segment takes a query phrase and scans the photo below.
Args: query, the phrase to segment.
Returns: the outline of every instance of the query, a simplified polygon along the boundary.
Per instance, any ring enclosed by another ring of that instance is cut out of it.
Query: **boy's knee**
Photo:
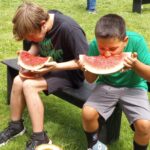
[[[135,132],[140,135],[145,135],[150,134],[150,121],[146,120],[137,120],[134,124],[135,128]]]
[[[33,90],[33,84],[31,80],[25,80],[23,83],[23,90],[26,91],[31,91],[32,88]]]
[[[17,76],[14,78],[13,85],[13,86],[20,87],[24,86],[23,85],[23,82],[20,77],[21,76]]]
[[[82,117],[84,121],[92,121],[99,118],[99,115],[97,111],[93,108],[89,106],[84,106],[82,110]]]

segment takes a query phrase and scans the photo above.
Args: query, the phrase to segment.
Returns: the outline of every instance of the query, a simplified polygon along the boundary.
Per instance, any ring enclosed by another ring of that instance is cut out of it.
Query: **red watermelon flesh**
[[[119,55],[114,55],[109,57],[101,56],[102,55],[98,56],[94,56],[80,55],[79,57],[82,64],[84,65],[85,69],[89,71],[90,72],[97,74],[105,75],[106,74],[111,74],[116,72],[120,70],[124,67],[124,58],[130,56],[131,56],[131,52],[124,52]]]
[[[38,78],[42,76],[42,74],[37,73],[29,71],[30,70],[22,69],[22,67],[19,71],[19,76],[26,79],[31,79]]]
[[[18,58],[18,65],[19,65],[23,68],[28,70],[33,71],[37,70],[45,66],[44,65],[44,64],[52,60],[52,58],[50,57],[45,57],[35,56],[26,51],[21,51]]]
[[[28,71],[29,72],[23,72],[19,71],[19,76],[23,77],[21,78],[32,79],[37,78],[41,76],[38,76],[38,74]]]

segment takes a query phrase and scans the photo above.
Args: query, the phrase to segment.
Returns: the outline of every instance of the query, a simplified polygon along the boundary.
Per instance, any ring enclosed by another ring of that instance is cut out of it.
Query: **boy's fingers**
[[[132,53],[131,57],[133,58],[137,58],[137,53],[135,52],[133,53]]]
[[[125,61],[124,64],[124,68],[132,68],[132,63],[129,59],[128,61]]]
[[[133,61],[132,59],[128,58],[126,58],[124,62],[125,67],[127,65],[132,65]]]
[[[45,63],[44,67],[45,65],[46,67],[56,65],[56,62],[54,61],[50,62]]]
[[[15,52],[17,53],[15,54],[19,55],[23,50],[19,50]]]
[[[37,70],[31,70],[31,72],[36,73],[41,73],[47,71],[47,68],[41,68]]]

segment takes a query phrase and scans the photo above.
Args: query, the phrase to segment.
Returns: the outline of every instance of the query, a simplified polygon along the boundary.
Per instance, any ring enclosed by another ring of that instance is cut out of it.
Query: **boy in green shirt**
[[[125,23],[123,18],[115,14],[109,14],[104,16],[97,22],[95,30],[95,34],[96,38],[91,42],[89,50],[88,55],[91,56],[103,55],[108,57],[113,55],[117,55],[123,52],[132,52],[133,57],[126,58],[124,63],[126,71],[122,72],[118,72],[110,75],[97,75],[87,71],[84,72],[86,80],[91,83],[97,79],[97,83],[96,87],[84,105],[82,112],[83,127],[87,137],[88,145],[88,150],[106,150],[107,148],[104,144],[99,141],[99,127],[100,125],[98,121],[101,116],[106,121],[111,115],[114,110],[117,103],[121,105],[122,109],[126,116],[133,130],[135,131],[134,136],[133,145],[134,143],[134,150],[146,150],[150,139],[150,105],[147,94],[147,89],[148,89],[146,81],[150,78],[150,73],[146,72],[146,67],[149,67],[150,63],[150,56],[147,45],[143,37],[137,33],[131,32],[126,32]]]

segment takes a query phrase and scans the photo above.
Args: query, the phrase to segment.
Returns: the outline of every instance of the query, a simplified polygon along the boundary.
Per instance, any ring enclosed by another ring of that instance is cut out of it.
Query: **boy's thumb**
[[[15,52],[17,53],[15,54],[19,55],[23,50],[19,50]]]
[[[132,53],[132,57],[131,55],[132,58],[137,58],[138,54],[136,52]]]

